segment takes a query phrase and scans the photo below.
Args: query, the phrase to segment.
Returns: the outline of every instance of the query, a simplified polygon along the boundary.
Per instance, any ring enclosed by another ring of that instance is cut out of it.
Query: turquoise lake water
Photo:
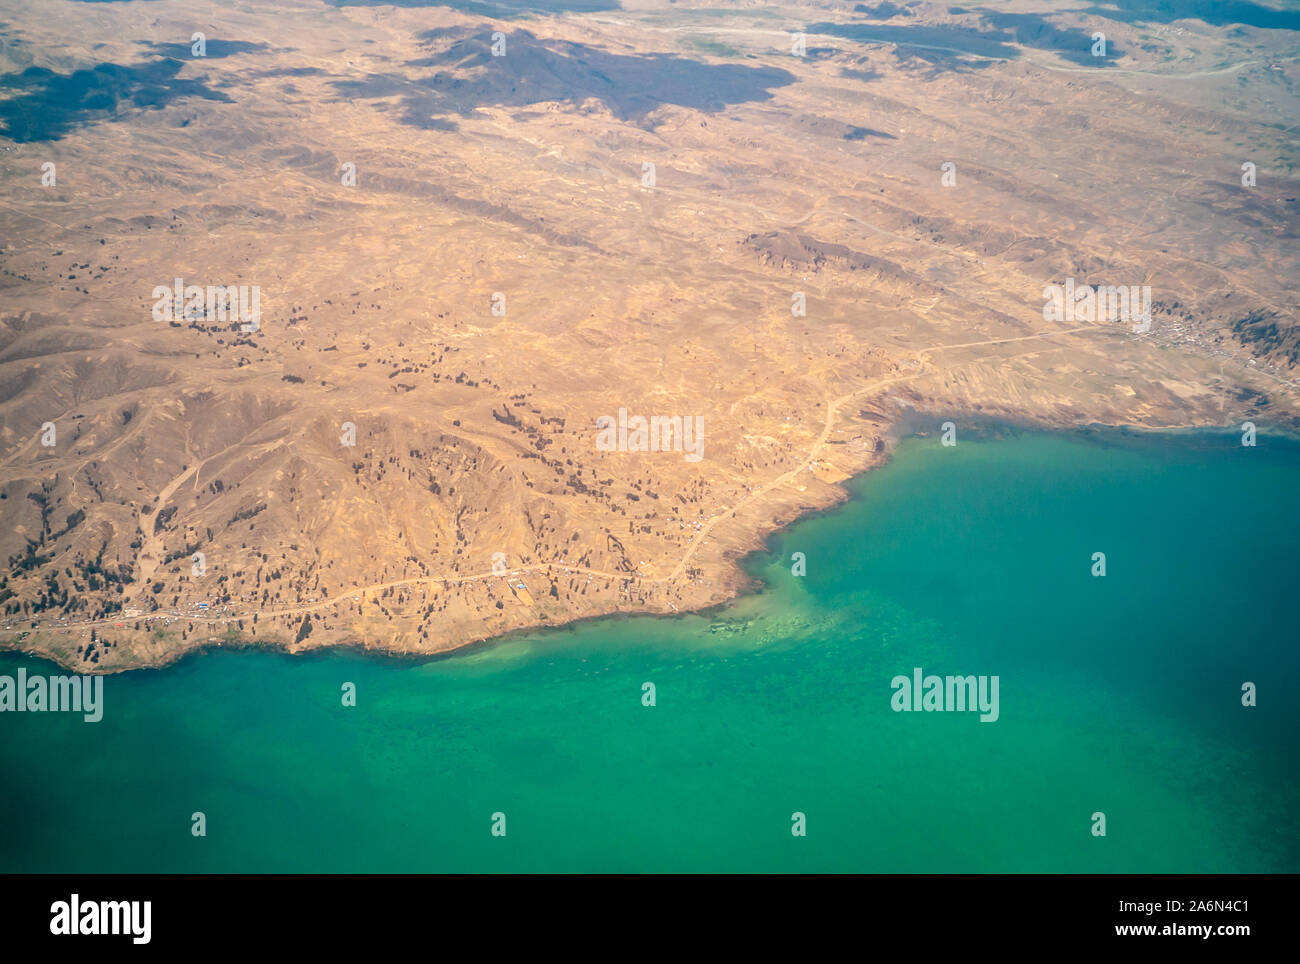
[[[936,438],[907,440],[889,465],[853,482],[852,502],[789,528],[749,564],[762,590],[707,616],[611,619],[514,639],[422,665],[343,652],[299,658],[250,651],[197,654],[170,668],[107,678],[103,722],[86,725],[74,714],[0,714],[0,783],[4,788],[0,871],[857,871],[1300,872],[1300,663],[1295,604],[1300,566],[1300,445],[1270,437],[1244,449],[1237,434],[1127,437],[1012,433],[944,449]],[[985,724],[972,712],[893,712],[890,680],[917,667],[936,674],[998,676],[1000,719]],[[49,663],[5,653],[0,674],[53,672]],[[190,835],[193,812],[206,814],[207,837]],[[807,576],[790,575],[792,552],[805,553]],[[1258,706],[1241,706],[1245,681],[1258,686]],[[357,707],[341,706],[343,683],[356,683]],[[807,836],[790,834],[794,812],[806,814]],[[656,706],[642,706],[642,683],[656,684]],[[1096,551],[1106,553],[1107,575],[1090,574]],[[1106,837],[1091,834],[1096,811],[1106,814]],[[505,813],[506,836],[490,834],[496,812]]]

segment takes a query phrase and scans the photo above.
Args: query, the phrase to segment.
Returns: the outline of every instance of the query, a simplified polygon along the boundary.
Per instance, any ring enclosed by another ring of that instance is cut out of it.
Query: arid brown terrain
[[[1300,14],[1265,5],[1188,3],[1184,19],[1135,0],[1106,13],[1059,3],[674,3],[669,0],[419,3],[10,0],[0,18],[0,465],[2,644],[97,673],[158,664],[216,642],[306,648],[337,644],[428,655],[508,631],[621,611],[672,613],[722,602],[745,582],[737,561],[774,528],[843,497],[842,480],[886,459],[902,420],[1006,419],[1033,425],[1231,426],[1286,433],[1297,426]],[[1150,286],[1150,324],[1100,316],[1045,317],[1046,287]],[[599,444],[598,427],[620,414],[701,427],[695,459],[676,431],[654,452]],[[214,308],[207,286],[256,291],[257,318]],[[159,313],[174,285],[197,286],[206,300]]]

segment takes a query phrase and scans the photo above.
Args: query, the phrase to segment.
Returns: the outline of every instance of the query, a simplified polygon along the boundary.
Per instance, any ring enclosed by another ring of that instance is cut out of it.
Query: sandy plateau
[[[619,612],[679,613],[723,602],[746,583],[738,561],[775,528],[845,497],[842,481],[887,459],[901,418],[962,421],[972,416],[1042,425],[1257,426],[1261,435],[1297,427],[1297,133],[1300,36],[1292,14],[1240,25],[1083,13],[1064,4],[953,8],[949,4],[564,2],[521,5],[8,1],[0,28],[0,492],[4,614],[0,642],[92,673],[163,664],[199,646],[363,647],[429,655],[518,629]],[[1150,285],[1150,330],[1109,318],[1044,320],[1045,285]],[[596,444],[599,418],[631,415],[701,418],[702,458],[675,451],[607,451]],[[207,313],[156,321],[157,286],[257,286],[258,330]],[[1108,55],[1090,56],[1094,31],[1107,33]]]

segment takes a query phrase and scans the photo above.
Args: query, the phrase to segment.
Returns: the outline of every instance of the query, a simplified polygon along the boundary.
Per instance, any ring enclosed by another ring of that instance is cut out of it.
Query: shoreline
[[[672,619],[717,614],[744,597],[761,595],[765,585],[752,569],[754,559],[772,553],[772,539],[803,521],[830,513],[860,496],[854,484],[892,461],[894,450],[906,440],[928,438],[942,421],[953,421],[960,430],[975,431],[976,441],[993,443],[1010,434],[1048,434],[1098,443],[1166,441],[1188,443],[1214,436],[1228,436],[1238,433],[1237,425],[1177,425],[1155,428],[1132,424],[1081,423],[1052,425],[1046,422],[979,413],[952,414],[906,409],[884,428],[888,440],[882,457],[844,479],[829,485],[830,498],[785,518],[772,519],[748,535],[759,544],[748,551],[723,550],[728,557],[721,578],[723,597],[715,602],[678,611],[620,609],[581,615],[554,624],[542,619],[468,639],[429,653],[357,640],[298,645],[281,640],[256,640],[240,635],[214,642],[208,639],[172,649],[160,657],[90,673],[85,666],[64,661],[52,652],[0,643],[0,654],[35,658],[74,675],[108,676],[131,672],[164,670],[185,660],[212,652],[257,650],[292,657],[307,657],[337,652],[418,665],[468,655],[526,635],[544,635],[573,629],[592,621],[641,617]],[[1258,437],[1300,444],[1300,426],[1278,425]],[[247,617],[229,617],[230,624]]]

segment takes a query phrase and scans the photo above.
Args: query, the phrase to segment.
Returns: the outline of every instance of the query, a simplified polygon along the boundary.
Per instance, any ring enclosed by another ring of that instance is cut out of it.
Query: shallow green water
[[[1133,440],[1024,435],[942,449],[936,438],[906,442],[891,465],[854,483],[854,501],[784,532],[752,566],[766,588],[709,617],[615,619],[511,641],[424,666],[341,654],[299,659],[251,652],[201,654],[169,669],[108,678],[104,721],[92,726],[69,714],[0,714],[0,781],[4,788],[0,871],[788,870],[793,871],[1300,871],[1300,710],[1295,601],[1300,565],[1300,446],[1267,437],[1245,450],[1235,436]],[[890,680],[919,666],[938,675],[998,675],[1000,720],[982,724],[974,712],[892,712]],[[0,655],[0,673],[51,671],[47,663]],[[1258,684],[1259,706],[1241,707],[1242,681]],[[355,682],[359,705],[344,709],[339,687]],[[190,835],[192,812],[206,813],[208,836]],[[792,812],[807,814],[807,837],[791,836]],[[790,555],[806,553],[807,576],[790,576]],[[1094,551],[1107,553],[1107,576],[1089,574]],[[1107,814],[1106,837],[1090,834],[1093,811]],[[505,812],[507,836],[490,835],[492,813]],[[641,706],[644,681],[657,684],[657,706]]]

